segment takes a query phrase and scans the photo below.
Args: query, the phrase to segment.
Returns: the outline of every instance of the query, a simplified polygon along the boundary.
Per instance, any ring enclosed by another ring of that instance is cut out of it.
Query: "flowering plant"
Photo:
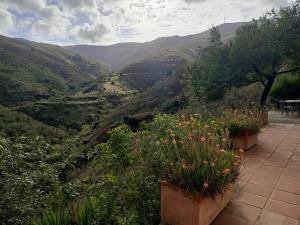
[[[221,120],[204,120],[198,114],[187,117],[183,116],[177,117],[172,127],[168,128],[165,132],[165,138],[162,138],[156,142],[156,145],[162,148],[163,152],[168,155],[168,162],[165,170],[164,179],[170,184],[178,186],[189,192],[192,192],[213,198],[216,195],[225,191],[228,183],[236,181],[239,174],[239,170],[241,162],[241,155],[244,150],[234,151],[230,147],[228,130],[224,126],[225,122]]]

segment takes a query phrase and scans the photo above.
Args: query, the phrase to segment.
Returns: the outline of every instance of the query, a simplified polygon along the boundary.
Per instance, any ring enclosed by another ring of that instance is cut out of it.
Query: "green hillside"
[[[51,142],[60,142],[68,137],[68,133],[61,129],[56,128],[49,126],[37,121],[26,115],[22,113],[7,108],[0,105],[0,133],[4,133],[6,135],[11,138],[23,136],[41,136],[45,138]]]
[[[94,62],[89,61],[80,56],[69,51],[61,47],[53,45],[36,43],[20,39],[14,39],[0,36],[0,103],[7,105],[20,102],[29,101],[34,101],[40,99],[46,99],[58,93],[65,92],[70,92],[72,93],[98,78],[103,78],[107,75],[107,71],[100,65]]]

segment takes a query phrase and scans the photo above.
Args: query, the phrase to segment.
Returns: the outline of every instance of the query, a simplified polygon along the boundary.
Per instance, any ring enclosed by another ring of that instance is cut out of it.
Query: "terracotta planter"
[[[196,196],[183,191],[182,189],[171,186],[166,183],[161,183],[161,223],[171,225],[209,225],[217,216],[222,210],[231,200],[233,196],[233,184],[228,185],[224,194],[218,196],[213,200],[209,198],[205,197]]]
[[[262,127],[268,124],[269,123],[268,120],[268,112],[263,112],[260,114],[260,118],[261,126]]]
[[[243,148],[241,149],[247,150],[249,149],[258,143],[258,133],[254,134],[250,134],[246,133],[244,134],[243,134],[231,136],[231,141],[234,146],[234,147],[239,148]]]

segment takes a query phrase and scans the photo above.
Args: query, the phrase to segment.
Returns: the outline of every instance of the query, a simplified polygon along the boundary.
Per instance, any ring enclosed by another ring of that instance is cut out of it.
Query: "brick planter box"
[[[241,149],[247,150],[249,149],[258,143],[258,133],[254,134],[250,134],[246,133],[245,134],[235,135],[231,136],[231,141],[234,147],[239,148],[243,148]]]
[[[213,200],[207,197],[197,196],[193,194],[185,192],[181,189],[173,186],[168,185],[168,183],[161,183],[161,223],[171,225],[209,225],[217,216],[222,210],[231,200],[233,196],[233,185],[229,184],[224,194],[218,196]]]

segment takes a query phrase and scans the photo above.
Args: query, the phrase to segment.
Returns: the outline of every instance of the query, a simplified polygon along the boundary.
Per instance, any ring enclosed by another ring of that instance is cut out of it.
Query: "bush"
[[[203,120],[197,114],[196,116],[182,117],[176,119],[175,127],[167,129],[167,136],[156,143],[162,150],[163,154],[166,154],[167,166],[163,168],[164,178],[170,183],[180,187],[190,192],[194,192],[201,195],[213,198],[218,194],[224,192],[229,182],[234,182],[237,178],[239,174],[240,159],[240,155],[235,153],[230,149],[228,133],[224,126],[224,122],[212,120],[208,121]]]
[[[255,114],[254,115],[238,114],[234,113],[229,116],[227,125],[229,130],[230,135],[249,134],[253,134],[258,133],[260,129],[260,125],[259,116]]]

